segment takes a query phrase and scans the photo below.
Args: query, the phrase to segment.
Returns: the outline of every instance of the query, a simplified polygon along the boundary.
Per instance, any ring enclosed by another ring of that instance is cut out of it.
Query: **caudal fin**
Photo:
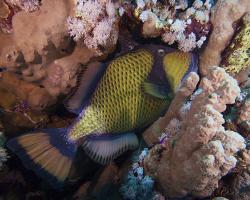
[[[26,134],[16,138],[10,140],[7,145],[22,161],[25,167],[32,170],[39,176],[45,179],[51,183],[53,187],[60,187],[67,178],[77,149],[75,143],[71,142],[67,139],[67,129],[60,128],[56,129],[47,129],[36,132],[30,134]]]

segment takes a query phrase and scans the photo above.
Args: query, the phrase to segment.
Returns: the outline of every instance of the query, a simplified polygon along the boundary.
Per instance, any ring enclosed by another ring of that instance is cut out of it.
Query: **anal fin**
[[[133,133],[125,133],[123,134],[110,134],[94,135],[90,135],[85,138],[83,145],[83,147],[87,155],[92,159],[98,163],[102,164],[103,165],[107,164],[119,156],[123,153],[129,150],[136,149],[138,146],[138,140],[137,136]]]

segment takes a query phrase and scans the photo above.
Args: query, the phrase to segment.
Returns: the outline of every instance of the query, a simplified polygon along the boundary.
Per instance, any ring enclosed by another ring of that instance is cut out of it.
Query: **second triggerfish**
[[[138,148],[138,139],[135,133],[151,124],[166,111],[175,93],[183,82],[190,72],[197,71],[198,60],[196,55],[191,53],[185,53],[160,45],[145,45],[120,55],[109,62],[102,64],[95,63],[90,65],[83,74],[82,79],[75,94],[67,101],[66,107],[73,112],[79,114],[77,121],[70,128],[58,128],[35,131],[10,140],[7,145],[13,151],[18,155],[28,169],[32,169],[39,175],[55,184],[64,182],[68,175],[78,147],[83,147],[87,155],[97,162],[103,164],[107,164],[127,150]]]

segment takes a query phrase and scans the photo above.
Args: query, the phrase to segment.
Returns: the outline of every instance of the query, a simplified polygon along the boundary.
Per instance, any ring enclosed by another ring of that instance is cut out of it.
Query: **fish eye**
[[[133,50],[134,48],[135,47],[131,44],[129,44],[128,48],[130,49],[128,50]]]
[[[163,49],[159,49],[158,52],[159,56],[164,56],[165,52],[165,50]]]

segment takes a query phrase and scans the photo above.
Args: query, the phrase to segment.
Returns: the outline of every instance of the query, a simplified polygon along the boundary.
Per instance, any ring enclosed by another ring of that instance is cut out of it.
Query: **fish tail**
[[[77,148],[76,143],[69,140],[67,136],[69,131],[65,128],[54,128],[52,129],[46,129],[23,135],[12,139],[7,142],[8,148],[14,152],[22,161],[25,167],[32,170],[39,176],[47,180],[54,187],[61,187],[67,178],[69,174],[72,163],[76,153]]]

